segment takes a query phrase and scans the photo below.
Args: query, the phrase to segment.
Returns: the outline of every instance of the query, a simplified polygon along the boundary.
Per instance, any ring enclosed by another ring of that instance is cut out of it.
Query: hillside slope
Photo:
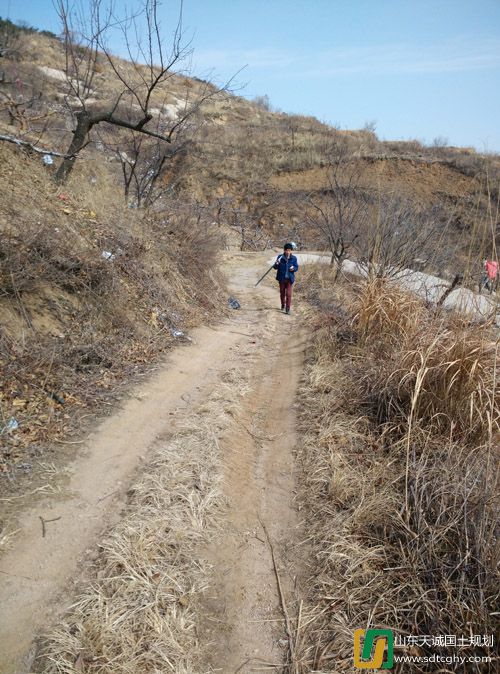
[[[340,151],[345,161],[339,178],[346,186],[353,164],[362,177],[357,187],[365,190],[368,201],[405,199],[416,213],[440,210],[435,222],[446,247],[447,266],[456,271],[475,267],[483,256],[491,254],[491,246],[484,241],[498,230],[497,198],[500,175],[500,161],[496,155],[481,155],[468,148],[426,147],[417,141],[400,142],[380,141],[372,130],[348,131],[335,129],[312,118],[278,112],[218,89],[210,82],[171,73],[163,85],[153,92],[150,104],[154,127],[169,132],[190,109],[189,118],[176,131],[170,144],[162,144],[110,125],[100,124],[91,134],[81,156],[86,163],[107,164],[127,202],[134,206],[146,199],[153,203],[171,193],[179,200],[203,207],[211,222],[234,228],[244,248],[253,249],[289,238],[298,239],[304,247],[324,247],[328,242],[308,221],[308,199],[323,200],[328,186],[328,172]],[[7,134],[38,141],[38,145],[64,152],[70,143],[79,106],[64,70],[64,44],[43,34],[19,31],[12,47],[4,56],[3,102],[0,123]],[[122,85],[104,56],[97,57],[91,98],[85,100],[86,109],[101,111],[119,94]],[[141,75],[131,63],[116,58],[116,66],[124,79]],[[153,190],[149,193],[148,176],[157,170],[159,158],[164,157]],[[135,171],[128,187],[124,181],[127,173],[129,182],[132,163]],[[126,112],[133,117],[134,105]],[[371,219],[378,216],[372,208]],[[431,262],[428,271],[436,271]]]

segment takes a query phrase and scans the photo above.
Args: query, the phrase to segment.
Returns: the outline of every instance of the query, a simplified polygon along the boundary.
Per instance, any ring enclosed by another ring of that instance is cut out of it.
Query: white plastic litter
[[[115,259],[115,255],[112,252],[108,251],[102,251],[101,256],[104,259],[108,259],[106,260],[112,261]]]
[[[19,427],[19,423],[15,417],[11,417],[5,426],[4,425],[3,431],[9,433],[18,429]]]
[[[44,154],[42,159],[43,163],[47,166],[49,166],[53,165],[54,161],[51,155],[47,154]]]
[[[173,337],[177,339],[182,339],[190,342],[194,341],[190,337],[186,335],[183,331],[172,328],[170,331]]]

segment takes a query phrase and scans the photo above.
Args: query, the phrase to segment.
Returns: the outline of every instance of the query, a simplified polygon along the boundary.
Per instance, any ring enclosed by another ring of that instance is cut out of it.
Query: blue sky
[[[273,107],[287,112],[310,115],[341,128],[360,128],[373,121],[381,139],[417,139],[430,144],[437,137],[446,138],[452,145],[473,146],[482,151],[500,152],[500,0],[184,0],[184,27],[186,38],[192,40],[194,74],[202,77],[211,71],[217,80],[224,81],[243,67],[237,78],[240,85],[246,85],[238,93],[250,98],[267,93]],[[58,33],[58,22],[51,0],[0,0],[0,15]],[[163,24],[168,32],[168,10],[174,3],[165,1]]]

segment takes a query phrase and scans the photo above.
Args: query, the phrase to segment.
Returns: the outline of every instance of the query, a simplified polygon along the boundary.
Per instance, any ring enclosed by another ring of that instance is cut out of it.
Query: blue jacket
[[[295,278],[295,273],[299,267],[297,259],[295,255],[291,254],[288,261],[284,254],[277,257],[277,259],[274,265],[274,268],[277,269],[276,279],[281,282],[289,279],[293,285]],[[289,271],[289,266],[294,268],[293,272]]]

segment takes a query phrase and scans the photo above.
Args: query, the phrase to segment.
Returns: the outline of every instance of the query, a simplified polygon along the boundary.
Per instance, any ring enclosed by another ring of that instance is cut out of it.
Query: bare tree
[[[165,175],[164,171],[166,164],[173,170],[175,161],[176,168],[178,168],[187,151],[187,145],[170,144],[166,146],[159,140],[153,143],[147,143],[145,136],[133,132],[130,151],[121,150],[117,154],[121,163],[125,198],[128,203],[138,207],[145,206],[151,206],[161,195],[160,191],[156,190],[161,177]],[[181,172],[177,170],[177,178]]]
[[[239,233],[240,241],[240,250],[264,250],[270,246],[271,242],[269,236],[260,225],[258,220],[249,208],[249,203],[243,198],[238,204],[236,198],[227,196],[217,198],[213,204],[208,208],[214,215],[213,223],[219,226],[224,223]]]
[[[172,119],[165,116],[163,128],[154,127],[153,98],[157,106],[159,98],[166,95],[165,83],[176,74],[173,70],[186,60],[190,53],[189,45],[183,45],[182,20],[182,0],[173,36],[168,47],[165,43],[158,16],[159,0],[142,0],[138,12],[124,17],[115,16],[112,0],[83,0],[87,4],[76,7],[68,5],[69,0],[55,0],[63,26],[68,92],[67,100],[75,119],[73,137],[64,159],[55,174],[56,181],[63,182],[68,178],[79,152],[87,145],[93,127],[103,123],[135,132],[170,144],[177,133],[199,109],[202,103],[222,92],[206,81],[191,101],[189,92]],[[93,97],[93,87],[102,59],[114,76],[107,100],[97,102]],[[111,34],[120,32],[130,60],[126,66],[111,53],[108,44]],[[155,113],[162,115],[163,104]]]
[[[343,260],[354,255],[370,276],[384,277],[400,274],[402,270],[414,268],[416,259],[419,265],[427,266],[429,262],[439,260],[439,248],[443,243],[442,239],[445,229],[437,208],[421,209],[411,200],[391,194],[377,193],[362,181],[362,164],[353,157],[346,139],[338,138],[328,154],[327,187],[320,192],[310,196],[306,201],[305,221],[319,233],[331,252],[331,263],[337,267],[336,276],[341,272]]]
[[[439,259],[439,249],[443,244],[440,230],[438,214],[434,208],[420,209],[410,200],[392,195],[380,195],[375,215],[370,218],[368,226],[361,232],[356,244],[360,264],[366,268],[368,275],[376,277],[388,277],[399,275],[402,270],[411,270],[415,268],[415,262],[424,267],[428,266],[430,262]]]
[[[368,217],[368,204],[366,192],[361,185],[361,168],[359,162],[352,158],[346,141],[340,138],[328,152],[329,162],[327,172],[327,186],[320,192],[308,197],[305,204],[305,219],[308,224],[317,231],[328,246],[331,254],[331,264],[337,266],[336,277],[340,274],[343,261],[348,257],[361,233],[366,226]]]
[[[5,119],[8,125],[16,128],[16,140],[35,143],[39,142],[56,113],[45,105],[43,90],[45,82],[41,81],[39,73],[35,74],[15,61],[18,56],[6,50],[5,68],[0,70],[0,119]],[[23,43],[22,38],[26,38],[21,28],[15,27],[19,31],[17,35],[16,48],[22,52]],[[0,20],[0,27],[7,22]],[[32,31],[27,30],[29,35]]]
[[[166,189],[171,191],[175,189],[185,172],[188,161],[189,152],[196,131],[186,125],[175,137],[171,143],[166,143],[159,139],[149,137],[141,133],[131,132],[129,140],[125,142],[121,141],[117,144],[111,144],[104,135],[99,135],[99,139],[103,147],[110,151],[121,164],[124,194],[124,198],[130,206],[139,207],[150,207],[160,198]]]

